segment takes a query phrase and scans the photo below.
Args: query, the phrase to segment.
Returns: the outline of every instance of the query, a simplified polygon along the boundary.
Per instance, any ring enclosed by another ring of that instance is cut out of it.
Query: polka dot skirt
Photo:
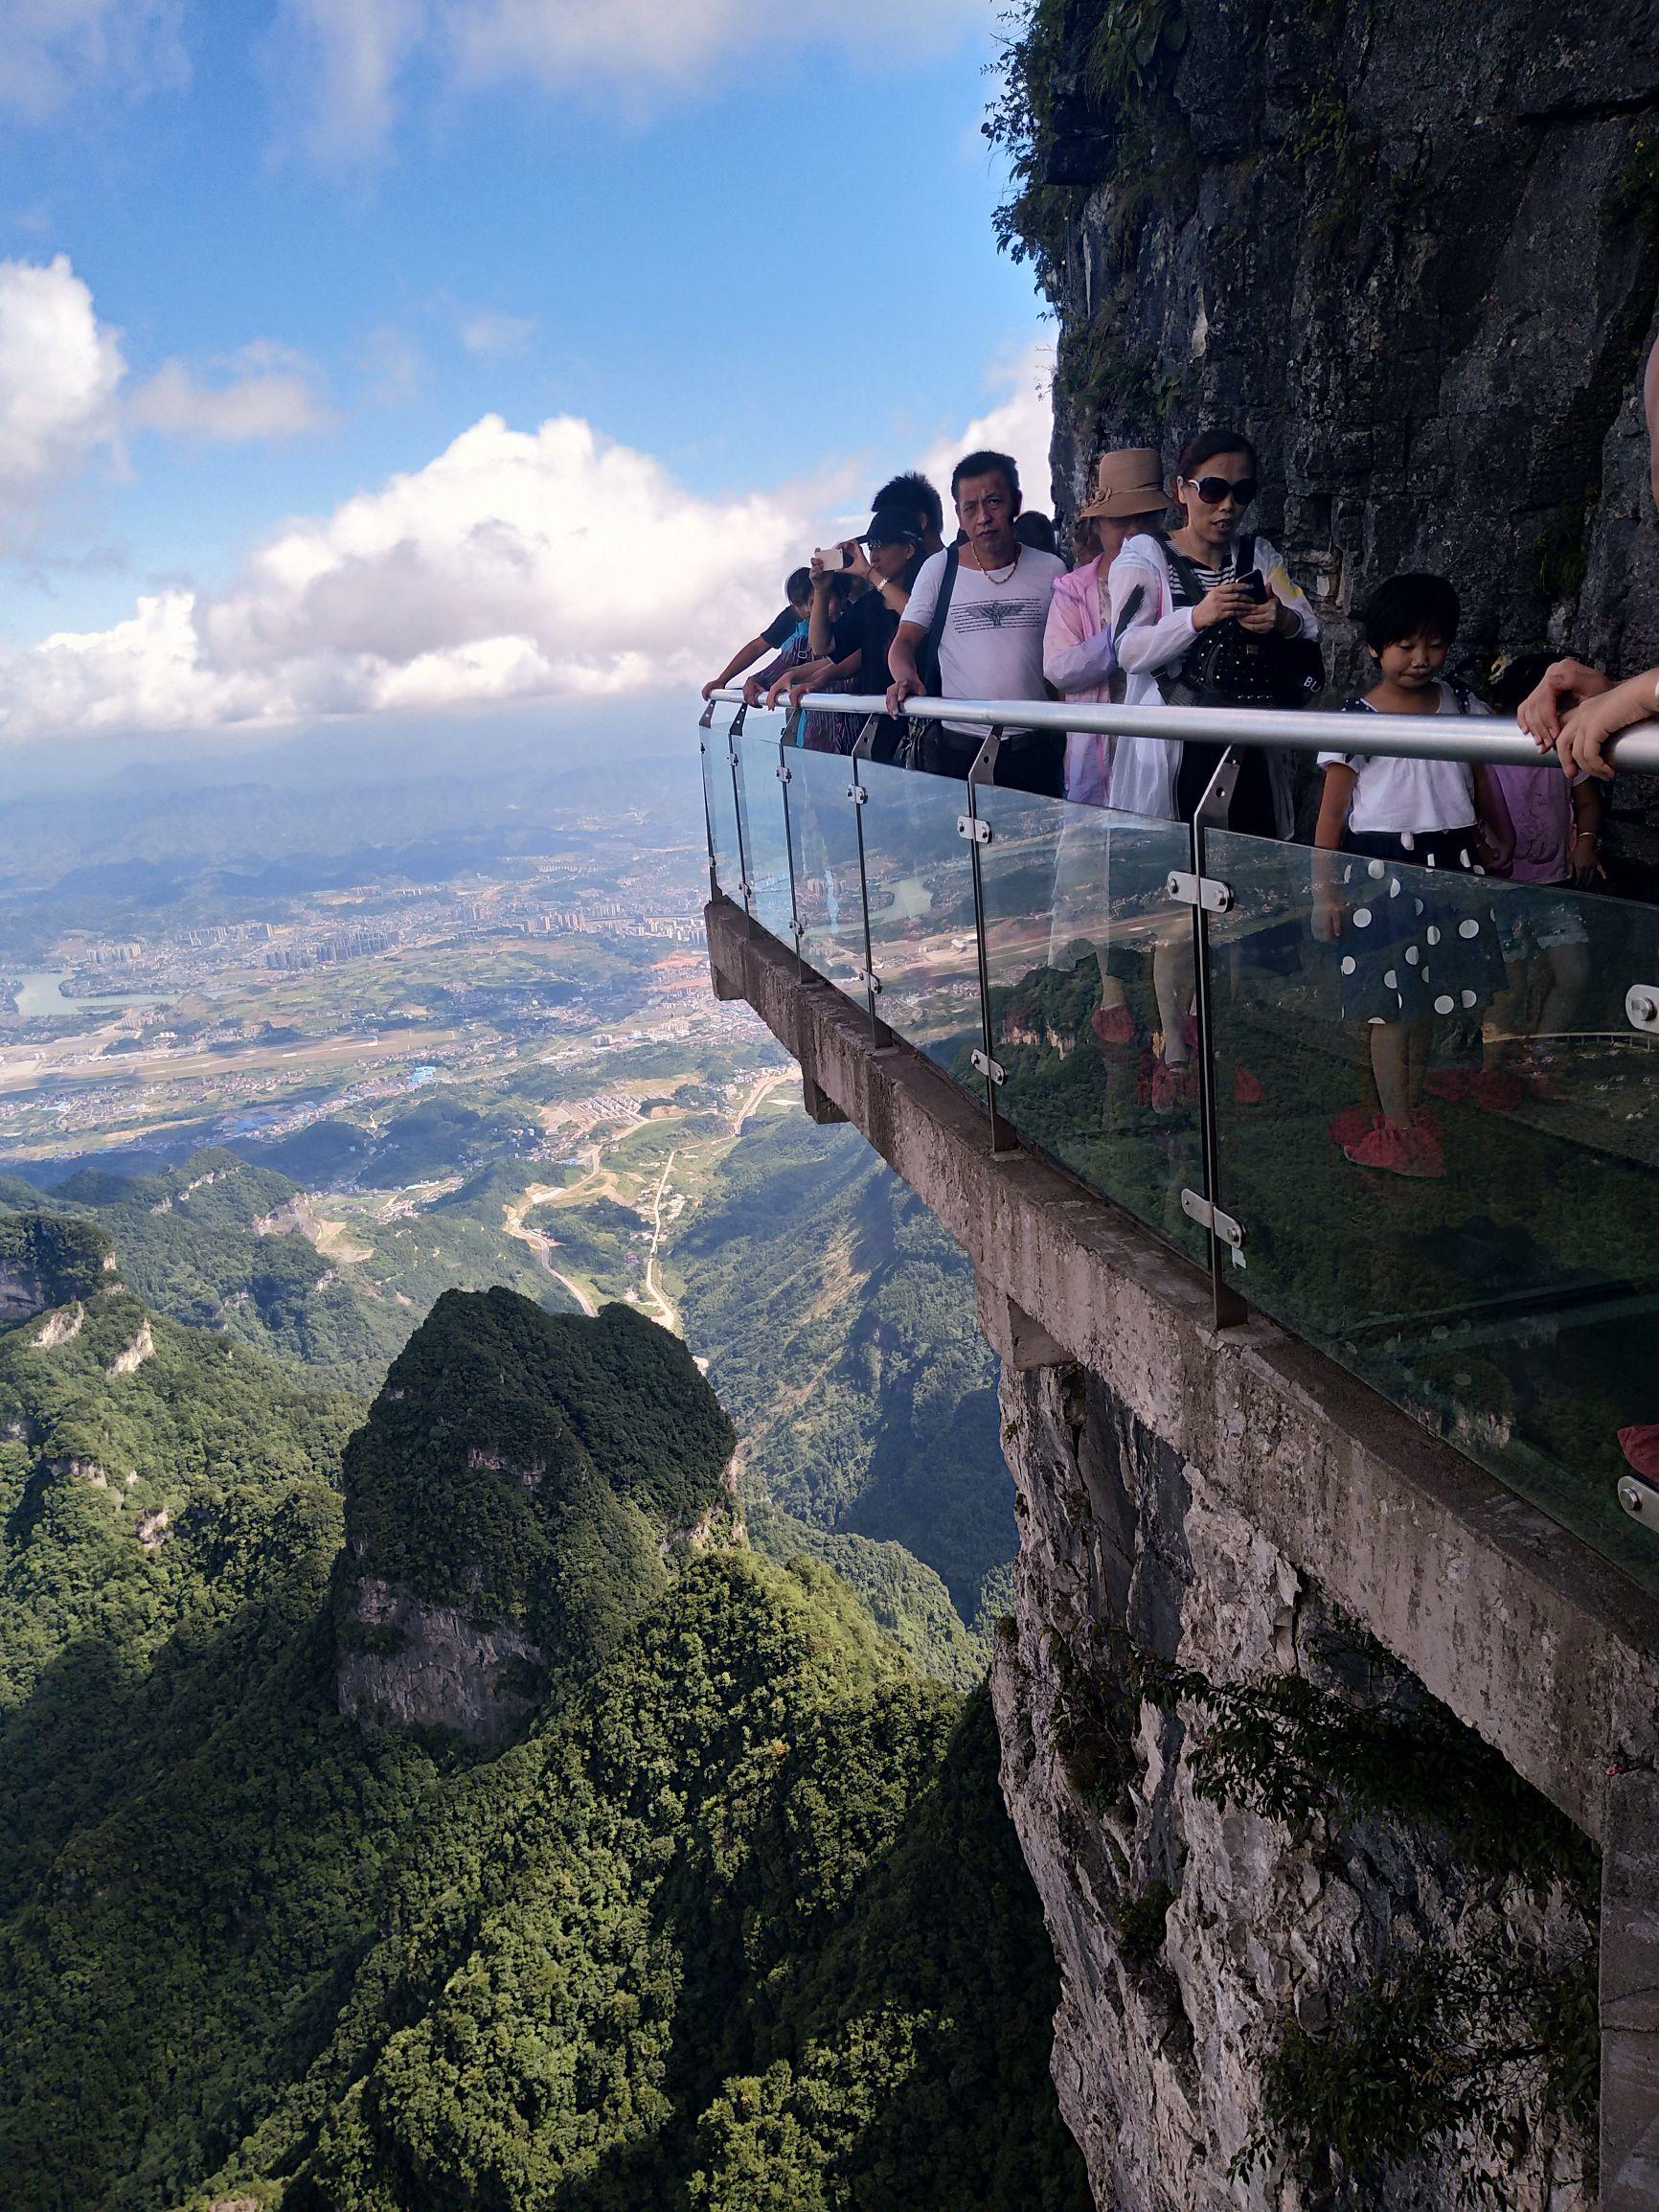
[[[1346,911],[1336,948],[1344,1019],[1398,1023],[1473,1014],[1504,987],[1505,973],[1498,932],[1474,852],[1473,830],[1416,834],[1351,833],[1345,843],[1336,884]]]

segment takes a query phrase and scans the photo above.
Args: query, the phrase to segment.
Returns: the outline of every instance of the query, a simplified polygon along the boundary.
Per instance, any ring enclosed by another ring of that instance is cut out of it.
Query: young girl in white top
[[[1316,936],[1338,946],[1343,1016],[1367,1025],[1372,1083],[1361,1106],[1337,1116],[1329,1129],[1351,1162],[1418,1178],[1444,1176],[1443,1130],[1422,1107],[1422,1087],[1434,1020],[1471,1015],[1503,988],[1505,976],[1496,925],[1488,901],[1428,881],[1427,871],[1478,876],[1506,863],[1514,843],[1503,796],[1488,769],[1453,760],[1396,758],[1354,751],[1319,755],[1326,778],[1314,845],[1345,859],[1316,862],[1313,925]],[[1345,703],[1356,714],[1485,714],[1488,710],[1441,677],[1461,615],[1457,593],[1444,578],[1412,572],[1391,578],[1371,597],[1360,619],[1379,680],[1369,693]]]

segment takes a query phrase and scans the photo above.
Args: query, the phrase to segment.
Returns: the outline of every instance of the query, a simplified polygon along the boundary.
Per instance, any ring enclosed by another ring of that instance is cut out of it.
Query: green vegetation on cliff
[[[387,1567],[470,1610],[612,1603],[614,1585],[580,1585],[593,1523],[549,1507],[553,1489],[594,1509],[599,1489],[644,1528],[667,1531],[717,1508],[730,1430],[682,1346],[627,1311],[567,1319],[501,1292],[445,1300],[410,1344],[348,1458],[344,1522],[336,1469],[352,1403],[305,1392],[241,1346],[169,1326],[119,1292],[0,1334],[11,1627],[34,1638],[34,1663],[8,1679],[0,1722],[0,2163],[15,2212],[169,2212],[237,2196],[300,2212],[429,2212],[438,2207],[870,2207],[1085,2212],[1087,2194],[1046,2074],[1057,1974],[1000,1794],[988,1702],[918,1678],[842,1584],[807,1560],[783,1568],[743,1550],[670,1549],[631,1597],[633,1631],[611,1644],[541,1615],[578,1658],[548,1688],[527,1736],[494,1758],[433,1729],[360,1728],[337,1710],[339,1580]]]

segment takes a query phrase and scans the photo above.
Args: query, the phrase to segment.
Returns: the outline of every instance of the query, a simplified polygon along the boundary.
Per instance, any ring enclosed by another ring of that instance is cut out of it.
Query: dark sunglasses
[[[1214,475],[1206,475],[1191,481],[1202,502],[1209,506],[1218,506],[1230,497],[1241,507],[1249,505],[1258,494],[1259,483],[1252,477],[1236,482]]]

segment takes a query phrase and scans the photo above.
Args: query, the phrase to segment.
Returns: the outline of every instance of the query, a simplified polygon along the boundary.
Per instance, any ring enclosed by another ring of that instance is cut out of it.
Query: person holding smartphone
[[[920,523],[908,509],[876,510],[864,536],[813,553],[811,567],[813,592],[807,628],[809,657],[774,687],[767,703],[772,706],[785,687],[792,705],[806,693],[847,681],[856,694],[880,696],[887,687],[887,655],[922,561]],[[871,749],[873,759],[891,763],[902,733],[896,719],[884,718]],[[864,587],[831,616],[831,594],[854,580]]]

